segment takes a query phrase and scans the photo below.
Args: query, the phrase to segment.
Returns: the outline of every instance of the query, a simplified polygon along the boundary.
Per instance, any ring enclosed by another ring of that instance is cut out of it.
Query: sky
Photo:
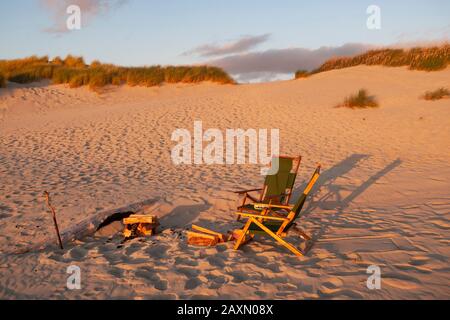
[[[306,1],[229,0],[225,1],[213,0],[48,0],[19,0],[15,1],[0,1],[0,59],[19,58],[32,55],[64,56],[70,54],[83,56],[87,62],[94,60],[128,66],[156,65],[208,64],[222,67],[240,81],[267,81],[291,77],[294,70],[303,69],[310,70],[317,67],[330,57],[357,54],[374,47],[395,46],[429,45],[450,40],[450,0],[418,0],[414,1],[374,0]],[[66,28],[67,7],[74,4],[81,8],[81,30],[70,30]],[[371,14],[366,11],[371,4],[380,8],[380,29],[369,29],[366,23]]]

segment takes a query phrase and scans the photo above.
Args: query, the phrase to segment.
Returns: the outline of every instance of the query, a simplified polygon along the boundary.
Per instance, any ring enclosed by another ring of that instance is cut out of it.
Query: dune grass
[[[5,76],[1,73],[0,74],[0,88],[2,88],[6,87],[6,80]]]
[[[367,90],[363,89],[360,89],[357,94],[351,95],[345,98],[344,102],[336,106],[337,107],[345,107],[353,109],[370,108],[374,108],[379,106],[379,105],[375,97],[368,94]]]
[[[69,55],[64,59],[57,57],[51,60],[46,57],[38,57],[34,56],[22,59],[10,60],[0,60],[0,71],[8,81],[19,83],[28,83],[45,79],[49,79],[56,84],[67,84],[72,88],[87,86],[93,90],[97,90],[107,85],[119,85],[126,84],[132,86],[144,86],[148,87],[160,85],[164,83],[196,83],[206,81],[210,81],[222,84],[235,84],[234,80],[225,72],[220,68],[208,66],[173,66],[163,67],[159,66],[143,67],[122,67],[109,64],[103,64],[98,61],[93,61],[89,66],[84,62],[83,58]]]
[[[450,98],[450,90],[442,87],[433,91],[427,91],[423,96],[424,99],[426,100],[430,100],[435,101],[433,100],[438,100],[446,98]]]
[[[309,75],[332,70],[346,68],[361,65],[378,65],[395,67],[402,66],[407,66],[412,70],[436,71],[444,69],[450,64],[450,44],[446,44],[441,46],[426,48],[413,48],[408,50],[400,49],[389,49],[371,50],[365,53],[352,57],[346,57],[334,58],[327,61],[318,68],[310,72]]]
[[[306,70],[297,70],[295,73],[295,79],[305,78],[309,76],[311,74]]]

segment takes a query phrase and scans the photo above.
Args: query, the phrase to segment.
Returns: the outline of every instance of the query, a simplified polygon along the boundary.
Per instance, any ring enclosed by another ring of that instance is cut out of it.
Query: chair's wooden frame
[[[262,208],[262,210],[259,214],[253,213],[244,213],[239,211],[234,213],[245,217],[249,218],[248,219],[242,230],[240,237],[236,241],[234,248],[236,251],[244,242],[244,240],[248,235],[253,236],[252,231],[248,229],[253,224],[257,225],[260,229],[276,240],[279,243],[298,256],[304,255],[301,251],[283,239],[286,235],[288,230],[286,227],[290,227],[294,224],[293,222],[299,215],[300,211],[296,212],[293,205],[283,205],[259,203],[254,203],[256,207]],[[320,164],[300,197],[307,196],[316,182],[320,175]],[[282,223],[276,232],[274,232],[264,225],[264,221],[281,221]],[[298,230],[301,235],[306,241],[311,239],[307,234],[300,230]]]

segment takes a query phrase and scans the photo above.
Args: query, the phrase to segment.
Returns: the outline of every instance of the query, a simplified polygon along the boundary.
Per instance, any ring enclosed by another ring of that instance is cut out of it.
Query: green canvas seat
[[[241,205],[236,209],[243,212],[257,212],[252,203],[256,202],[261,203],[288,204],[289,202],[300,164],[301,160],[301,156],[295,157],[282,156],[278,157],[279,165],[277,173],[265,176],[263,188],[247,190],[235,191],[239,194],[244,196]],[[259,197],[251,193],[255,192],[259,192]],[[238,215],[237,220],[240,220],[240,215]]]

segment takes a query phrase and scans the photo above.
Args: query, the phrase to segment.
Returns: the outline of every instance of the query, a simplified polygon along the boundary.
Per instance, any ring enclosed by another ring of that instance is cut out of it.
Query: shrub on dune
[[[182,82],[187,73],[188,73],[189,69],[188,67],[181,66],[179,67],[166,67],[165,70],[165,82],[170,83],[175,83]]]
[[[7,77],[14,72],[20,72],[25,69],[29,69],[33,67],[40,66],[48,64],[48,57],[44,56],[44,57],[31,56],[26,58],[21,59],[5,60],[0,60],[0,71]]]
[[[137,68],[130,68],[127,73],[127,84],[131,86],[144,86],[148,87],[155,86],[159,85],[163,83],[165,79],[164,71],[158,65],[153,67]]]
[[[202,67],[205,73],[205,74],[204,78],[200,81],[211,81],[223,84],[235,84],[235,82],[225,71],[220,68],[208,66],[203,66],[205,67]]]
[[[371,50],[359,55],[352,57],[348,57],[334,58],[327,61],[311,73],[317,73],[336,69],[340,69],[360,65],[379,65],[395,67],[398,66],[407,66],[413,70],[419,70],[432,71],[445,69],[450,62],[450,44],[446,44],[438,47],[422,48],[413,48],[408,50],[398,49],[387,49]]]
[[[79,75],[79,71],[76,70],[71,68],[62,67],[57,69],[56,69],[53,74],[52,79],[53,83],[58,84],[63,84],[70,83],[71,80],[78,75]]]
[[[84,68],[86,65],[83,58],[81,57],[77,57],[70,55],[68,55],[64,60],[64,65],[68,67],[75,68]]]
[[[97,91],[101,88],[105,86],[109,83],[107,75],[99,72],[99,73],[92,74],[89,80],[89,88],[92,90]]]
[[[305,78],[309,76],[310,75],[308,71],[304,70],[299,70],[295,72],[295,79]]]
[[[54,65],[60,66],[64,64],[64,62],[61,58],[57,56],[57,57],[54,58],[49,62]]]
[[[370,96],[366,90],[364,89],[360,89],[357,94],[348,96],[349,97],[345,98],[344,102],[336,106],[337,107],[346,107],[354,109],[357,108],[372,108],[377,107],[379,106],[374,96]]]
[[[85,73],[80,73],[75,75],[72,77],[68,77],[70,78],[69,83],[70,88],[75,88],[83,86],[89,83],[89,78],[87,74]]]
[[[97,60],[95,60],[91,62],[90,67],[92,68],[96,68],[101,67],[101,62]]]
[[[111,84],[117,86],[118,86],[122,85],[123,81],[122,80],[119,76],[113,76],[112,79]]]
[[[450,90],[442,87],[433,91],[428,91],[424,94],[423,98],[426,100],[438,100],[450,97]]]
[[[19,83],[29,83],[42,80],[43,79],[48,79],[52,78],[54,70],[53,66],[50,66],[46,64],[36,65],[17,70],[11,72],[8,77],[9,81]]]
[[[0,72],[4,74],[5,78],[12,82],[23,83],[28,83],[45,79],[51,78],[53,71],[53,66],[49,64],[47,56],[41,58],[34,56],[22,59],[8,60],[0,60]]]
[[[182,80],[182,82],[190,83],[194,83],[204,81],[207,71],[206,67],[193,67],[187,71]]]
[[[13,82],[22,83],[27,83],[47,79],[51,79],[54,84],[67,84],[73,88],[88,85],[91,89],[96,90],[101,87],[109,84],[116,85],[120,85],[126,83],[132,86],[144,86],[148,87],[161,85],[163,83],[174,83],[183,82],[192,83],[206,81],[211,81],[222,84],[227,83],[234,83],[233,79],[220,68],[205,66],[172,66],[164,67],[158,66],[129,68],[116,66],[111,64],[103,64],[98,61],[93,61],[90,65],[86,65],[82,57],[77,57],[69,55],[63,60],[57,56],[49,62],[48,57],[39,57],[33,56],[28,58],[12,60],[0,60],[0,70],[4,75],[5,79]]]
[[[2,88],[6,87],[6,80],[5,76],[1,73],[0,74],[0,88]]]

